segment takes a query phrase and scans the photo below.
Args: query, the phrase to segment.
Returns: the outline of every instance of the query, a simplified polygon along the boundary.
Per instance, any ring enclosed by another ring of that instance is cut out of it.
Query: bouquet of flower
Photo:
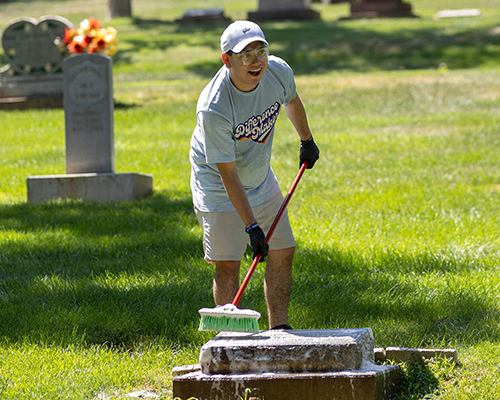
[[[89,18],[81,22],[78,30],[72,29],[66,29],[64,36],[64,43],[67,49],[71,53],[80,53],[84,52],[105,54],[111,56],[115,55],[117,48],[117,31],[112,27],[102,28],[100,23],[97,19]]]

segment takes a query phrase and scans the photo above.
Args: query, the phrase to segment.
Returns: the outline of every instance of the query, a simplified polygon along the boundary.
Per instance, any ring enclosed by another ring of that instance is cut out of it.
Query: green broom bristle
[[[259,333],[259,325],[257,320],[253,318],[243,318],[231,317],[223,316],[217,317],[210,315],[201,317],[199,329],[201,331],[223,331],[244,332],[248,332]]]
[[[232,304],[227,304],[224,306],[218,306],[212,309],[208,308],[204,308],[199,310],[201,317],[199,328],[200,331],[223,331],[246,332],[251,332],[255,333],[259,332],[258,318],[262,315],[256,311],[252,310],[241,310]]]

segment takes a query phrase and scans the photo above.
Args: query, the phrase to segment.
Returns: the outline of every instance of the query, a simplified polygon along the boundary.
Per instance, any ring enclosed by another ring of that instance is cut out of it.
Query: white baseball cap
[[[247,45],[255,41],[260,41],[267,45],[268,44],[260,27],[256,24],[250,21],[235,21],[227,27],[221,36],[221,48],[222,52],[226,53],[230,51],[237,53],[241,52]]]

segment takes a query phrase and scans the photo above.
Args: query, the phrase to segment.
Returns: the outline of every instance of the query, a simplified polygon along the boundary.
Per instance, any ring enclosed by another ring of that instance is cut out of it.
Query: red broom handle
[[[296,187],[299,182],[308,163],[307,162],[303,162],[297,175],[277,214],[266,236],[265,244],[268,244],[291,198]],[[259,252],[254,259],[251,266],[244,279],[232,303],[233,305],[237,307],[243,293],[257,265],[262,257]]]

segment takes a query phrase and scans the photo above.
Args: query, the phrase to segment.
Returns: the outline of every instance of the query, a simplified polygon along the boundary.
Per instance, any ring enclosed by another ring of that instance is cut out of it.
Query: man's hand
[[[313,168],[314,164],[319,158],[319,150],[317,146],[314,141],[312,135],[311,138],[307,140],[301,140],[300,156],[299,157],[300,161],[299,164],[299,168],[306,160],[308,164],[306,168],[309,169]]]
[[[254,258],[260,253],[261,257],[259,262],[263,262],[268,253],[269,245],[265,243],[266,238],[264,233],[262,229],[256,223],[245,230],[250,235],[250,242],[252,253]]]

